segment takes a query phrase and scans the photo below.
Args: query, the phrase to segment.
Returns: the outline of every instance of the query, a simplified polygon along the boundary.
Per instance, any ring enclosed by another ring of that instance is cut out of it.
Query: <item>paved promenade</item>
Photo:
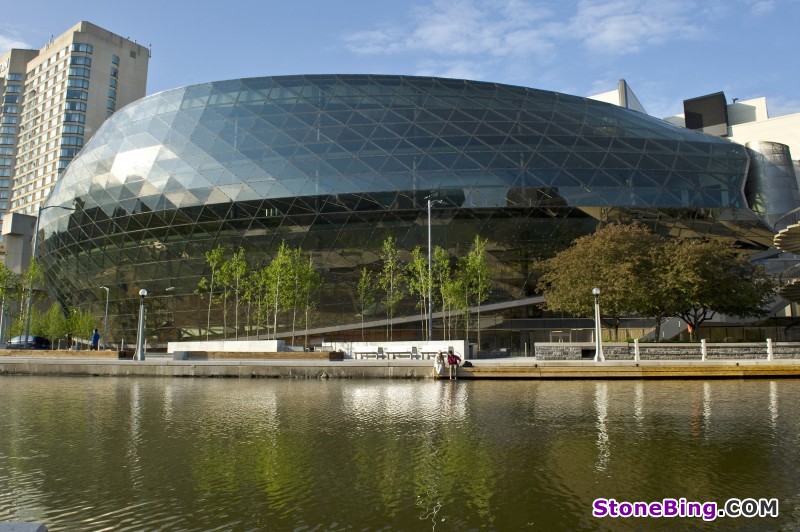
[[[320,359],[268,359],[234,358],[202,360],[173,360],[164,356],[152,356],[143,361],[118,360],[115,353],[70,352],[67,356],[28,355],[17,353],[0,352],[0,375],[115,376],[270,378],[434,378],[432,362],[427,360],[352,360],[332,361]],[[800,377],[800,360],[685,360],[609,361],[598,363],[586,360],[572,361],[543,361],[533,358],[516,357],[496,359],[471,360],[473,367],[458,369],[458,377],[463,379],[633,379],[704,378],[753,378]]]

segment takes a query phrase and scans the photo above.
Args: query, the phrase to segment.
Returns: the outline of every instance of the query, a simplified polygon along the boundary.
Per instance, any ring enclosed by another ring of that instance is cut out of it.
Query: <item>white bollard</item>
[[[639,341],[638,339],[634,339],[634,361],[639,363],[640,359],[640,354]]]
[[[768,361],[772,361],[774,356],[772,340],[773,339],[769,338],[767,340],[767,359]]]
[[[706,341],[705,339],[701,339],[701,360],[705,362],[707,354],[706,347]]]

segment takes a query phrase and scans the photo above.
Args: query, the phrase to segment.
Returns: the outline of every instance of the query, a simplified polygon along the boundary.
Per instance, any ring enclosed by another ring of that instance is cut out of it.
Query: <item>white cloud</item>
[[[380,29],[357,32],[345,38],[346,47],[352,52],[360,54],[381,54],[411,51],[422,51],[441,56],[474,56],[478,55],[499,56],[546,53],[553,47],[547,30],[537,26],[540,21],[553,16],[549,9],[521,0],[492,0],[484,2],[473,0],[434,0],[432,4],[412,10],[409,23]]]
[[[757,0],[752,3],[751,10],[754,15],[763,15],[767,14],[771,12],[776,8],[774,0]]]
[[[647,47],[675,40],[694,39],[703,33],[694,21],[700,11],[705,11],[709,5],[700,0],[579,0],[570,14],[560,18],[551,7],[537,0],[433,0],[428,4],[414,8],[405,23],[357,32],[344,38],[347,49],[358,54],[390,54],[404,52],[420,52],[433,56],[461,58],[500,57],[508,58],[517,57],[533,58],[539,62],[548,62],[557,54],[559,46],[569,42],[579,41],[588,50],[611,55],[618,55],[635,52]]]
[[[701,35],[700,28],[691,20],[696,5],[694,1],[627,0],[613,0],[602,2],[587,0],[581,0],[578,4],[576,13],[567,26],[568,34],[582,41],[588,49],[602,53],[621,54],[639,51],[646,46],[660,44],[673,40],[693,39]]]
[[[13,48],[22,49],[30,49],[31,46],[15,37],[12,35],[0,34],[0,55],[8,51]]]

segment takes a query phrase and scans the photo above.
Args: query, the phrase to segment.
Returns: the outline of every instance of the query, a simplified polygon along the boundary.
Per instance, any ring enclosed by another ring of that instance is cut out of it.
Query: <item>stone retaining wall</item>
[[[639,343],[640,360],[700,360],[702,356],[701,343],[678,344],[666,343]],[[706,344],[706,360],[767,360],[767,342],[763,343],[719,344]],[[540,360],[571,360],[592,359],[596,353],[594,343],[543,343],[534,345],[534,356]],[[635,360],[635,343],[603,343],[603,352],[605,360]],[[800,359],[800,343],[783,343],[773,343],[773,359]]]

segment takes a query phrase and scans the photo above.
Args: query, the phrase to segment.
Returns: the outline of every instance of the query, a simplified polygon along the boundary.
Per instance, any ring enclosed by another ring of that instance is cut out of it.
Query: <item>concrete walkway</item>
[[[65,357],[30,356],[0,356],[0,375],[116,376],[278,378],[434,378],[431,361],[407,360],[265,360],[243,359],[179,360],[151,357],[143,361],[121,360],[88,355]],[[600,363],[592,361],[539,361],[534,358],[517,357],[499,359],[471,360],[473,367],[458,369],[458,379],[625,379],[712,378],[755,378],[800,377],[800,360],[712,360],[608,361]]]

